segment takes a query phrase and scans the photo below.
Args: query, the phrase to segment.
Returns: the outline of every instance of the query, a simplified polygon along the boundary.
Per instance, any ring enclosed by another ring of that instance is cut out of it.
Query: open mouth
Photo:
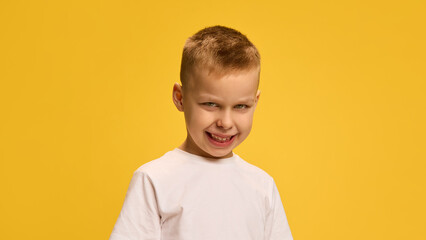
[[[224,144],[222,143],[228,143],[232,141],[233,141],[233,140],[236,135],[229,136],[225,137],[216,135],[209,132],[206,132],[206,133],[210,140],[213,140],[215,142]]]

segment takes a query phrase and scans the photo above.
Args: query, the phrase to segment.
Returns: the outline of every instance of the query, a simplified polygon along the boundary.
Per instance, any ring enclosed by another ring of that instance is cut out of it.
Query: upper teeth
[[[217,136],[213,134],[211,134],[212,137],[217,140],[222,141],[226,141],[230,140],[231,137],[222,138],[222,137]]]

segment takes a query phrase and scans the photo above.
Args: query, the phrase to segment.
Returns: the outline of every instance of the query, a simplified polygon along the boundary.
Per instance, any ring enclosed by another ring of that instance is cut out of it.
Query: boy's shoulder
[[[182,163],[181,159],[177,157],[173,150],[167,152],[160,157],[145,163],[136,169],[135,173],[143,173],[149,175],[158,175],[162,173],[166,173],[170,171],[171,169],[175,169],[182,165]]]
[[[194,174],[200,171],[218,168],[221,169],[232,168],[236,174],[249,178],[256,181],[267,182],[273,181],[273,178],[264,170],[244,160],[238,155],[234,153],[234,156],[228,159],[224,162],[219,162],[209,161],[197,156],[189,154],[177,148],[167,152],[159,158],[147,162],[138,168],[134,173],[141,173],[157,179],[164,177],[169,178],[172,176],[178,176],[184,174]]]
[[[237,156],[240,160],[241,169],[242,168],[243,168],[247,174],[251,175],[252,176],[256,176],[259,178],[267,179],[269,180],[273,180],[272,177],[266,171],[259,167],[246,161],[237,155]]]

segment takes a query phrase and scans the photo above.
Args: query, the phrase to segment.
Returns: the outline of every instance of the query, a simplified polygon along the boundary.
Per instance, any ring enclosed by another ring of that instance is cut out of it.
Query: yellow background
[[[425,1],[135,1],[22,1],[2,0],[0,4],[0,129],[1,239],[107,239],[119,214],[132,173],[139,166],[178,146],[185,138],[184,116],[174,108],[171,99],[172,84],[178,81],[181,52],[185,39],[203,27],[219,24],[235,28],[247,35],[258,47],[262,56],[261,95],[251,136],[235,151],[247,161],[264,169],[276,180],[283,201],[294,238],[299,240],[426,239],[426,176],[426,114]]]

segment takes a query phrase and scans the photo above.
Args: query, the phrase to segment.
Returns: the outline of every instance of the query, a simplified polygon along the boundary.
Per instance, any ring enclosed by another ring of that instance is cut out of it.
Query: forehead
[[[197,97],[208,96],[212,98],[217,97],[228,99],[237,98],[243,98],[254,97],[256,94],[258,86],[260,69],[258,67],[246,70],[239,70],[217,71],[207,68],[195,68],[190,76],[188,80],[187,85],[184,89],[188,90],[187,93]]]

